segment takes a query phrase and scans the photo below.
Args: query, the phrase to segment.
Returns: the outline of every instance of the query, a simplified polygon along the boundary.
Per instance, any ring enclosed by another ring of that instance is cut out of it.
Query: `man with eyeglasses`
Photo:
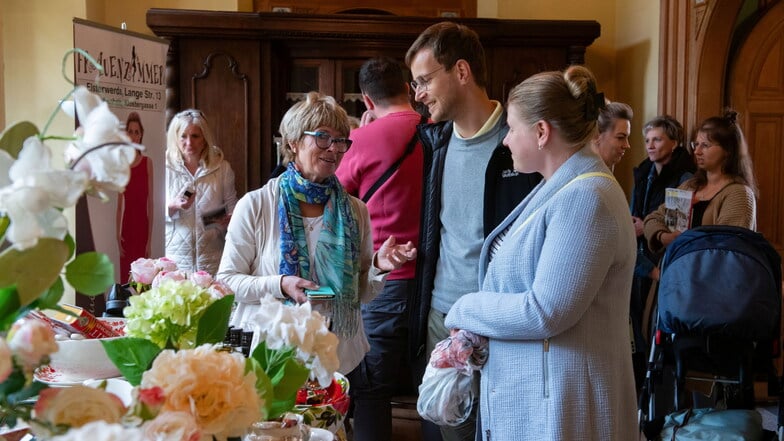
[[[358,82],[367,111],[360,128],[352,130],[350,136],[354,142],[352,149],[346,153],[336,174],[347,192],[366,202],[371,221],[375,249],[379,249],[385,237],[394,236],[398,242],[418,243],[423,164],[422,148],[416,135],[416,126],[428,120],[414,110],[409,100],[409,91],[400,64],[392,58],[372,58],[360,67]],[[415,287],[415,261],[410,261],[388,275],[383,291],[371,303],[362,305],[362,316],[370,348],[360,366],[348,376],[351,385],[353,412],[353,441],[391,441],[392,425],[391,400],[393,396],[409,392],[412,387],[407,353],[409,318],[407,302]]]
[[[427,106],[434,124],[420,128],[420,136],[425,150],[425,173],[419,253],[417,271],[419,282],[412,305],[412,350],[427,358],[437,342],[450,336],[444,325],[444,319],[450,308],[463,294],[479,291],[478,270],[479,255],[484,239],[541,180],[540,174],[525,174],[514,171],[510,151],[501,143],[508,130],[505,112],[501,103],[490,99],[486,90],[487,82],[484,50],[476,33],[465,26],[449,22],[440,22],[422,32],[406,53],[406,62],[411,70],[416,100]],[[441,433],[445,440],[473,440],[477,429],[475,410],[465,423],[455,427],[441,426]]]

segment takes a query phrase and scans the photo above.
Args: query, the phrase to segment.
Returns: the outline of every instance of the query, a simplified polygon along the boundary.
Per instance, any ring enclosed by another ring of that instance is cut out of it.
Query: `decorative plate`
[[[53,387],[59,387],[72,386],[82,384],[83,380],[71,378],[64,374],[55,370],[55,369],[48,365],[44,365],[36,369],[34,373],[34,378],[35,380]]]

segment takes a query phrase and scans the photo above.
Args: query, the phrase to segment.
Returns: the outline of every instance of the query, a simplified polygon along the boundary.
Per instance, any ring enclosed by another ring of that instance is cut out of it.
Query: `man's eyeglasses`
[[[340,153],[345,153],[350,147],[353,141],[347,138],[333,138],[329,133],[318,131],[305,131],[303,134],[313,136],[316,142],[316,146],[321,149],[326,150],[333,144],[335,145],[335,149]]]
[[[428,73],[423,76],[420,76],[418,81],[411,81],[410,85],[414,92],[418,92],[420,87],[423,91],[427,91],[431,82],[434,77],[433,74],[445,68],[442,66]],[[424,77],[431,77],[427,79]]]
[[[692,151],[696,151],[698,147],[704,150],[716,145],[716,144],[712,143],[702,142],[703,143],[695,142],[690,142],[691,149]]]

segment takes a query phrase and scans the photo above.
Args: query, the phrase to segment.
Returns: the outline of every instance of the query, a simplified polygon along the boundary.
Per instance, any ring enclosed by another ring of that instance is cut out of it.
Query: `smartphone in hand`
[[[194,193],[190,189],[186,189],[183,194],[185,198],[190,198]]]
[[[309,300],[317,300],[332,299],[335,297],[335,293],[333,289],[328,286],[323,286],[315,290],[305,289],[304,292]]]

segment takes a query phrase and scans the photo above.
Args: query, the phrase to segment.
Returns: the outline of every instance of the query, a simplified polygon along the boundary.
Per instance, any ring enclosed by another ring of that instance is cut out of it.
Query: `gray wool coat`
[[[480,292],[464,295],[451,309],[445,322],[448,327],[465,329],[489,338],[489,359],[481,370],[480,405],[481,424],[476,438],[488,441],[565,440],[627,441],[638,438],[628,315],[636,242],[627,202],[622,189],[611,176],[599,176],[571,181],[580,174],[591,172],[612,173],[589,148],[583,148],[567,160],[549,180],[541,182],[486,239],[480,260]],[[488,250],[495,237],[508,227],[508,232],[492,260],[488,262]]]

